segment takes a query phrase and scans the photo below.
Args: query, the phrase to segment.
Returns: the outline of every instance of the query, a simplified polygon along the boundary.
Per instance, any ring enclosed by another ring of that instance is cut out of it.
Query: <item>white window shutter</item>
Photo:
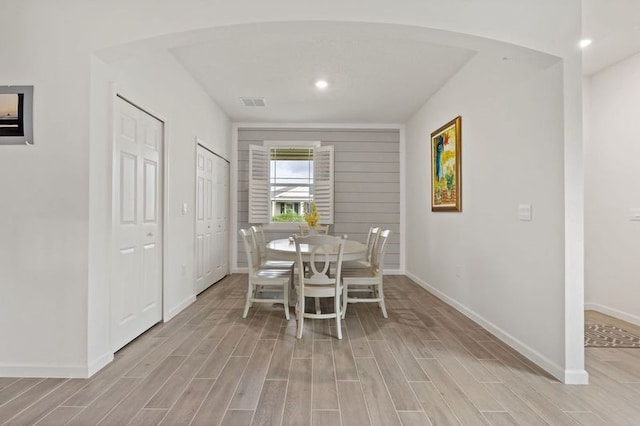
[[[314,148],[314,198],[320,217],[320,224],[334,224],[334,211],[333,207],[334,201],[334,146],[323,146]]]
[[[270,219],[269,172],[269,148],[257,145],[250,145],[249,154],[250,154],[249,163],[249,223],[258,223],[260,224],[269,223]]]

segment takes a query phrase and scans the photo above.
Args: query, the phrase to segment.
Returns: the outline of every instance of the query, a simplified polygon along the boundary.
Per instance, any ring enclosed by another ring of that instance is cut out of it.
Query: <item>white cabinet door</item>
[[[115,250],[113,262],[114,270],[111,286],[111,343],[114,351],[119,349],[162,319],[162,190],[163,168],[162,161],[163,139],[163,123],[157,119],[122,99],[117,97],[115,112],[115,136],[113,198],[113,213]]]
[[[197,149],[196,174],[196,213],[195,274],[195,290],[198,294],[228,274],[228,234],[229,166],[226,161],[198,145]]]

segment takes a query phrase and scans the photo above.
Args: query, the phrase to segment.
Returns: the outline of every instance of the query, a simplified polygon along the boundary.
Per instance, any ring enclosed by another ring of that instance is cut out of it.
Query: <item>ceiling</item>
[[[403,123],[463,65],[474,55],[474,50],[431,43],[413,29],[386,25],[325,22],[258,24],[226,27],[211,33],[205,41],[172,49],[173,53],[233,121],[248,122],[267,122],[274,121],[297,122],[365,123]],[[245,106],[240,97],[257,97],[265,99],[265,107]],[[319,78],[326,79],[330,86],[322,91],[315,88],[314,81]]]
[[[591,75],[611,65],[627,58],[640,51],[640,0],[583,0],[583,37],[592,39],[593,43],[583,51],[583,69],[585,75]]]
[[[436,35],[430,30],[398,25],[326,22],[281,22],[241,25],[211,29],[203,35],[176,44],[170,50],[234,122],[331,123],[404,123],[454,74],[479,51],[486,51],[489,41],[466,42]],[[583,36],[595,40],[583,53],[584,75],[589,75],[640,51],[640,0],[583,0]],[[264,98],[266,106],[262,107],[244,105],[241,97]],[[496,54],[514,57],[516,47],[505,48],[505,44],[490,43],[501,46]],[[318,77],[329,81],[329,88],[319,92],[313,84]]]

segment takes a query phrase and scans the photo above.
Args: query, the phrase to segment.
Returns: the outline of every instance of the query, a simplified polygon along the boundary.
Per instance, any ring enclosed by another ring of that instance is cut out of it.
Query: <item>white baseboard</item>
[[[171,309],[164,314],[163,318],[163,322],[167,322],[189,306],[196,301],[196,295],[191,295],[185,299],[176,306]]]
[[[73,365],[75,366],[63,365],[35,364],[0,364],[0,377],[30,377],[63,378],[88,378],[88,369],[86,365]]]
[[[87,378],[93,376],[97,372],[113,361],[114,357],[113,353],[106,353],[89,364],[87,371]]]
[[[588,380],[588,374],[584,371],[578,371],[568,372],[554,362],[549,359],[492,323],[457,301],[427,283],[411,273],[406,272],[406,276],[428,291],[432,293],[480,325],[528,359],[561,381],[568,384],[567,380],[570,379],[572,384],[581,384],[583,380]]]
[[[89,378],[97,372],[113,361],[114,357],[112,353],[108,353],[99,357],[88,365],[68,366],[41,364],[13,364],[15,365],[0,364],[0,377],[36,377],[59,378]]]
[[[631,323],[635,325],[640,326],[640,316],[635,315],[627,313],[623,311],[603,305],[596,303],[585,303],[584,308],[586,310],[592,310],[600,312],[625,321]]]
[[[234,267],[236,268],[232,268],[231,273],[248,273],[249,271],[248,267]]]
[[[573,385],[587,385],[589,382],[589,373],[585,370],[566,370],[564,376],[564,381],[563,379],[564,384]]]

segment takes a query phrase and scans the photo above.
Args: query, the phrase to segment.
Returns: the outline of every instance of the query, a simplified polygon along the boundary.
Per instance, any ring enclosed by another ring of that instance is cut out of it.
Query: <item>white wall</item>
[[[213,150],[229,158],[231,137],[228,119],[169,53],[140,55],[134,60],[106,65],[91,57],[86,38],[78,37],[78,24],[63,6],[42,4],[4,6],[0,21],[0,52],[13,59],[0,66],[0,82],[34,85],[34,147],[2,147],[0,158],[0,193],[3,199],[0,214],[0,365],[0,376],[87,376],[110,360],[108,333],[108,243],[110,217],[111,123],[109,114],[111,105],[109,81],[114,81],[124,93],[167,120],[167,144],[170,149],[167,245],[168,249],[164,304],[165,315],[172,315],[193,297],[193,216],[195,163],[195,136],[199,137]],[[188,203],[191,212],[185,218],[179,214],[183,201]],[[183,264],[188,268],[184,277],[180,270]]]
[[[585,136],[585,290],[586,308],[600,311],[640,325],[640,286],[638,280],[640,272],[640,221],[630,221],[630,208],[640,209],[640,87],[640,53],[591,76],[585,83],[586,94],[584,130]]]
[[[0,146],[0,342],[0,376],[18,375],[26,370],[36,375],[82,375],[86,366],[87,297],[88,257],[87,253],[89,188],[88,176],[89,128],[89,57],[68,46],[76,45],[73,35],[65,29],[63,21],[51,21],[51,16],[11,2],[2,2],[0,17],[0,84],[34,85],[34,146]],[[42,25],[44,32],[33,31]]]
[[[456,2],[436,0],[402,0],[390,8],[387,0],[355,1],[327,0],[320,11],[296,0],[265,2],[246,0],[234,2],[187,0],[172,2],[114,0],[109,2],[88,2],[80,0],[34,0],[15,2],[0,0],[0,54],[3,60],[0,70],[1,84],[34,84],[34,147],[0,147],[0,339],[0,375],[50,375],[81,376],[104,364],[105,292],[103,272],[106,253],[101,239],[106,237],[103,193],[89,190],[107,186],[106,146],[102,141],[106,110],[101,100],[109,93],[100,79],[110,79],[112,70],[105,69],[91,56],[96,52],[126,44],[130,47],[110,54],[145,56],[149,46],[141,42],[154,37],[215,26],[255,22],[325,20],[392,23],[448,30],[517,44],[564,57],[564,89],[565,109],[554,118],[564,122],[565,145],[580,145],[580,72],[574,45],[579,35],[580,1],[532,0],[513,2]],[[169,223],[177,226],[167,234],[172,269],[189,260],[191,246],[181,232],[190,227],[177,215],[174,207],[191,195],[184,192],[190,171],[168,169],[178,176],[169,184]],[[120,86],[165,117],[172,118],[174,111],[153,84],[122,76]],[[184,165],[193,154],[178,149],[183,140],[178,140],[169,126],[169,144],[178,165]],[[185,294],[182,279],[171,269],[168,280],[176,282],[166,299],[177,304]],[[580,319],[569,318],[555,326],[570,326],[580,334]],[[219,130],[203,130],[206,141],[213,144]],[[163,43],[149,43],[155,50],[180,41],[163,38]],[[569,247],[581,259],[579,234],[576,248]],[[161,67],[153,73],[166,77]],[[580,277],[572,283],[581,290]],[[218,129],[218,120],[206,129]],[[581,306],[580,294],[573,304]],[[581,161],[569,158],[569,165]]]
[[[544,68],[480,54],[475,57],[434,96],[408,123],[406,159],[407,181],[407,199],[407,269],[409,276],[441,296],[557,377],[564,379],[565,362],[564,297],[564,177],[563,92],[563,71],[561,63]],[[457,115],[462,115],[462,213],[430,211],[430,133]],[[532,204],[533,221],[518,221],[518,204]],[[459,267],[460,277],[455,276]]]

